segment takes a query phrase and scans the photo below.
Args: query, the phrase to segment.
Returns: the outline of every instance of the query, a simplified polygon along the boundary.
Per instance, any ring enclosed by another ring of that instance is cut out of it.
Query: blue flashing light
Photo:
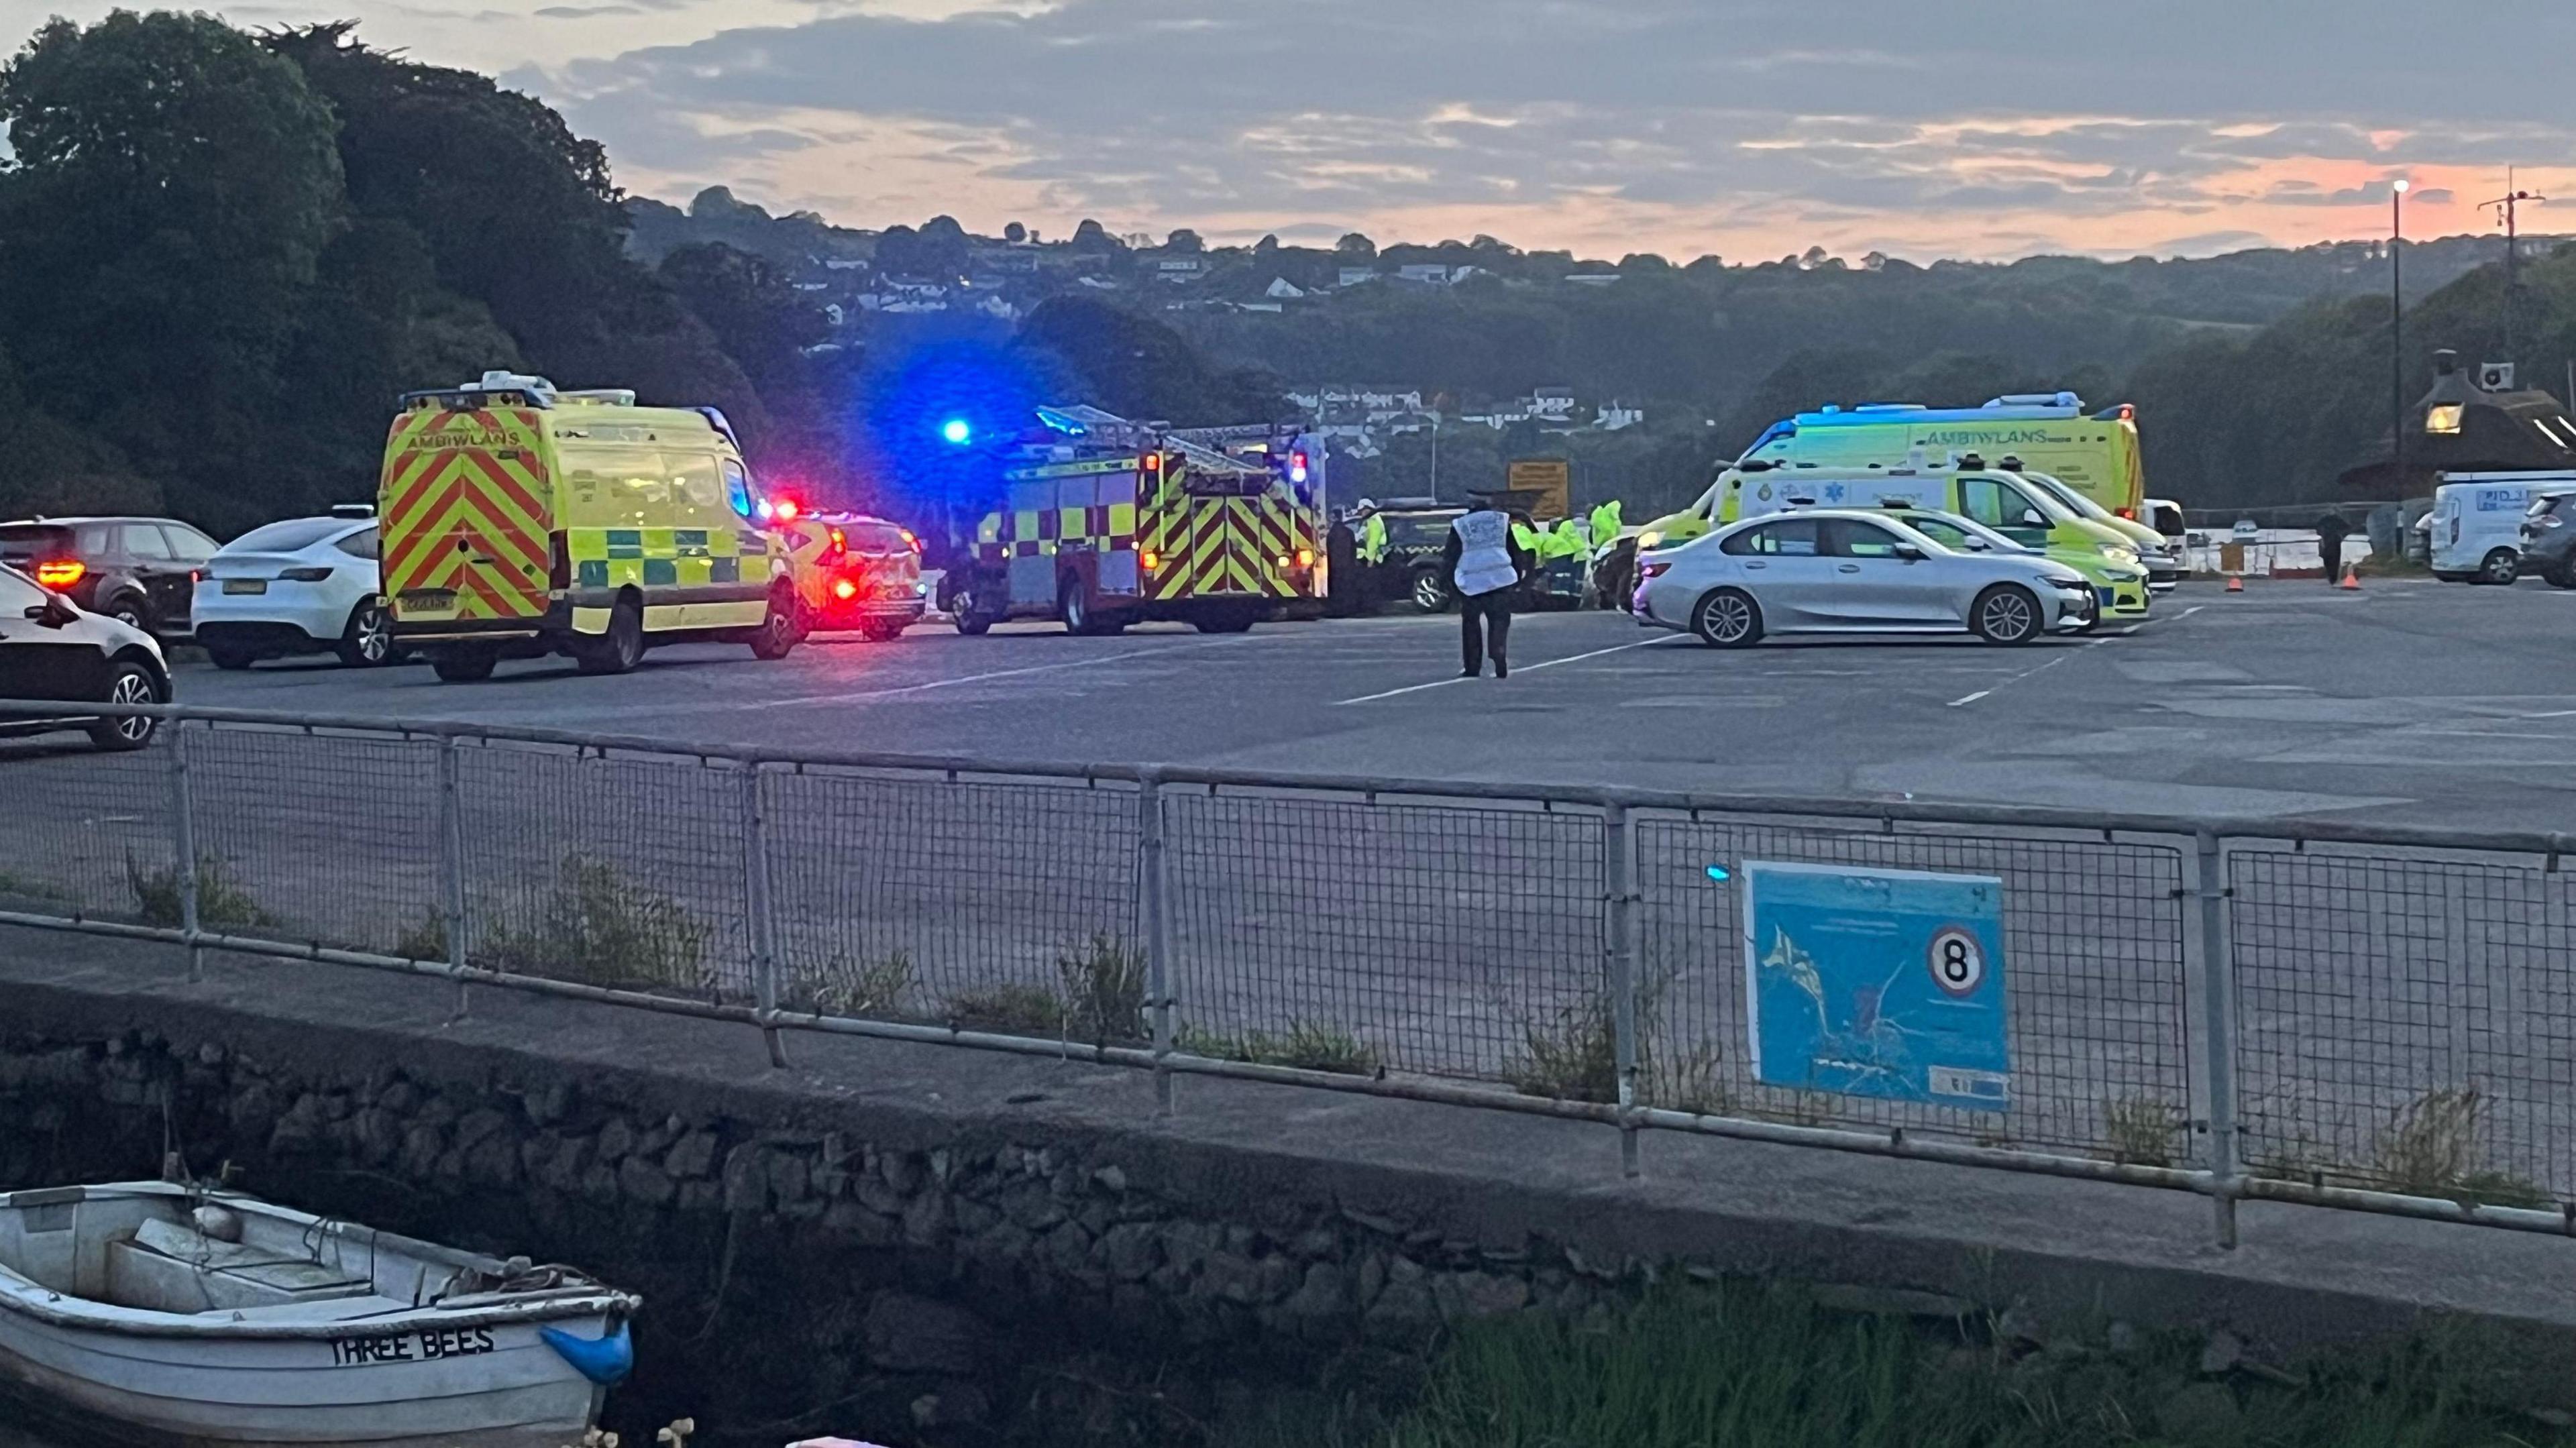
[[[1706,867],[1706,873],[1709,879],[1715,882],[1723,883],[1731,879],[1731,872],[1721,864],[1712,864]]]
[[[971,423],[963,418],[952,418],[945,421],[940,428],[940,435],[950,445],[963,446],[971,442],[974,434]]]

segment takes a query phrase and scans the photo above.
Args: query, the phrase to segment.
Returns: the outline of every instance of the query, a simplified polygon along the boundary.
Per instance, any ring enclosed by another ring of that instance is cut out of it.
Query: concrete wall
[[[1855,1307],[1996,1316],[2034,1336],[2135,1324],[2232,1329],[2270,1355],[2400,1333],[2437,1318],[2478,1321],[2563,1385],[2576,1361],[2576,1307],[2558,1290],[2576,1243],[2279,1208],[2249,1207],[2239,1253],[2207,1245],[2208,1204],[2184,1196],[1706,1140],[1649,1138],[1647,1180],[1620,1181],[1615,1133],[1596,1127],[1226,1083],[1182,1082],[1182,1113],[1158,1122],[1142,1075],[931,1047],[792,1037],[793,1069],[773,1071],[749,1029],[479,991],[464,1021],[443,985],[318,967],[219,961],[205,985],[187,985],[172,952],[0,931],[0,1186],[157,1175],[165,1152],[293,1205],[435,1239],[578,1264],[648,1297],[626,1421],[664,1412],[776,1431],[991,1433],[1028,1441],[1115,1419],[1167,1437],[1218,1412],[1225,1394],[1308,1378],[1317,1357],[1359,1344],[1410,1352],[1454,1319],[1522,1310],[1595,1314],[1664,1273],[1776,1275],[1819,1283]]]

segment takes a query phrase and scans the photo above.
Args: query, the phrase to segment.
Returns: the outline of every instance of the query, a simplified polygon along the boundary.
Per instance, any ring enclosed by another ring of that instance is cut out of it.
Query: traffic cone
[[[2225,591],[2229,593],[2241,593],[2245,591],[2242,574],[2229,574]]]
[[[2347,563],[2340,587],[2346,591],[2359,591],[2361,586],[2358,578],[2357,563]]]

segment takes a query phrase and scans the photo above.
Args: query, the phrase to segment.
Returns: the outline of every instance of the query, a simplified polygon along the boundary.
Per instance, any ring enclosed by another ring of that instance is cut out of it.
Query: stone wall
[[[158,1174],[166,1150],[182,1153],[186,1169],[308,1208],[438,1240],[571,1262],[647,1295],[636,1384],[618,1400],[625,1422],[688,1411],[704,1423],[966,1439],[1046,1437],[1049,1414],[1127,1415],[1141,1431],[1203,1422],[1229,1379],[1299,1380],[1321,1355],[1364,1343],[1395,1356],[1420,1348],[1442,1321],[1533,1307],[1578,1314],[1645,1279],[1641,1264],[1597,1263],[1540,1241],[1498,1250],[1370,1212],[1278,1199],[1250,1220],[1211,1220],[1140,1184],[1121,1161],[1046,1140],[963,1139],[933,1147],[781,1127],[771,1121],[656,1111],[564,1078],[438,1079],[382,1064],[341,1070],[134,1032],[87,1039],[19,1035],[0,1052],[0,1183],[23,1185]]]

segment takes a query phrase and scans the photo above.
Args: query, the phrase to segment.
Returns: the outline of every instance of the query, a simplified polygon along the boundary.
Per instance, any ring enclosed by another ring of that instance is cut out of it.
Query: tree
[[[1194,254],[1204,251],[1204,242],[1196,231],[1184,228],[1172,231],[1164,242],[1167,250],[1181,253]]]
[[[1028,228],[1017,220],[1007,224],[1004,230],[1004,239],[1008,244],[1017,245],[1028,242],[1031,238]]]
[[[294,341],[323,250],[342,220],[340,164],[334,152],[332,111],[297,72],[241,33],[204,16],[118,12],[87,30],[56,20],[0,71],[0,113],[16,156],[0,173],[0,330],[16,358],[28,403],[100,436],[148,476],[165,479],[173,501],[257,493],[265,484],[278,365]],[[234,440],[222,449],[202,446],[208,435]]]
[[[1340,237],[1335,249],[1339,255],[1357,261],[1374,261],[1378,255],[1378,248],[1370,238],[1363,234],[1355,232]]]
[[[1095,219],[1086,218],[1079,223],[1070,243],[1072,250],[1078,253],[1118,253],[1126,250],[1124,243],[1112,235]]]
[[[1067,296],[1041,303],[1024,321],[1014,347],[1059,389],[1072,388],[1082,399],[1129,418],[1166,420],[1184,427],[1273,421],[1290,413],[1274,378],[1250,366],[1221,371],[1177,332],[1159,322],[1091,299]]]

